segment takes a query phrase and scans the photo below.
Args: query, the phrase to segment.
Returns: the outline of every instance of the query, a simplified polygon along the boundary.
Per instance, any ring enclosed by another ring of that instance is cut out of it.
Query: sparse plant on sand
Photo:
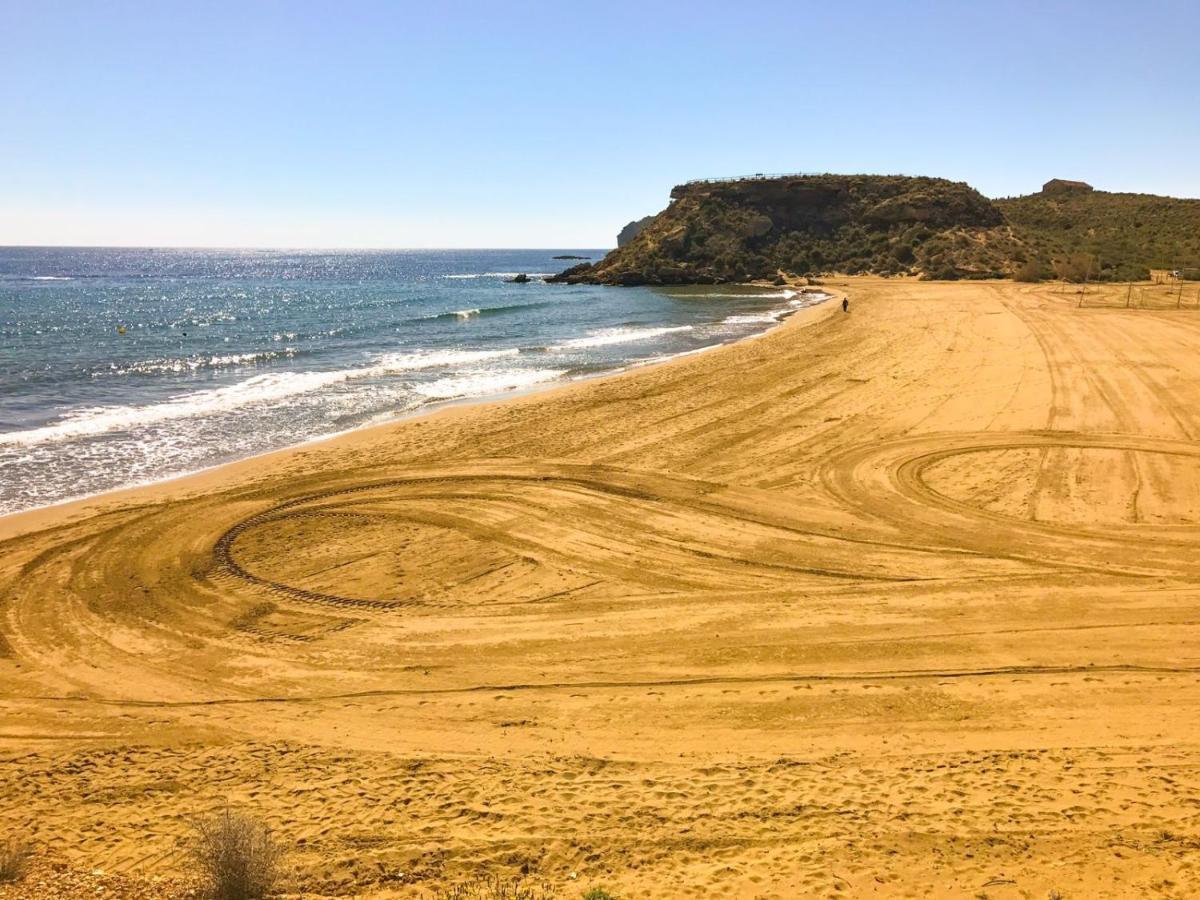
[[[1031,283],[1037,283],[1043,281],[1045,277],[1045,268],[1041,262],[1035,259],[1030,259],[1020,266],[1013,275],[1013,280],[1020,282]]]
[[[196,836],[193,855],[203,881],[204,896],[213,900],[256,900],[269,896],[278,881],[280,851],[268,827],[257,819],[226,807],[221,811],[199,819],[194,824]]]
[[[618,900],[615,896],[604,888],[596,886],[591,888],[583,894],[583,900]]]
[[[519,877],[507,879],[497,875],[465,883],[459,884],[439,892],[436,896],[437,900],[553,900],[554,893],[546,886],[536,886]]]
[[[11,883],[19,881],[24,875],[27,869],[32,850],[31,844],[16,837],[10,837],[0,843],[0,883]]]

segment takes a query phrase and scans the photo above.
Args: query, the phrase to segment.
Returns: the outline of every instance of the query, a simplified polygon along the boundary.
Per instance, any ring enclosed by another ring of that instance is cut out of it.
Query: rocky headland
[[[1200,266],[1200,201],[1097,191],[1084,182],[1053,179],[1036,195],[992,201],[966,183],[931,177],[855,175],[801,175],[780,177],[690,182],[673,188],[669,206],[659,214],[629,223],[620,233],[617,248],[595,264],[577,264],[547,281],[628,285],[725,283],[826,273],[912,275],[933,279],[1042,277],[1084,270],[1101,279],[1142,278],[1154,267]]]

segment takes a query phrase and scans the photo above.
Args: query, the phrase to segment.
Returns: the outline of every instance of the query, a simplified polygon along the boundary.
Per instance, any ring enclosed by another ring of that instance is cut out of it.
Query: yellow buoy
[[[123,326],[119,326],[118,329],[118,333],[122,335],[126,334],[126,328]]]

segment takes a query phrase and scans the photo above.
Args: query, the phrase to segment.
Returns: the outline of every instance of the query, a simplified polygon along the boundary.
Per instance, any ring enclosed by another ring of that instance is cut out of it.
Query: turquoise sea
[[[432,404],[543,386],[718,345],[762,331],[813,298],[780,288],[611,288],[546,284],[540,277],[575,263],[552,258],[566,254],[599,259],[604,250],[479,250],[350,252],[59,248],[0,248],[0,513],[9,513],[128,485],[153,481],[418,411]],[[526,285],[508,282],[519,271],[532,276]]]

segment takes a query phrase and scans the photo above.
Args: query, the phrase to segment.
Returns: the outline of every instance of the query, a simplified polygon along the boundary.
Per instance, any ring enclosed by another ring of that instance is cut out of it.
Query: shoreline
[[[498,393],[436,401],[415,409],[333,433],[307,438],[297,443],[214,464],[202,468],[98,492],[66,498],[43,505],[0,515],[0,542],[61,523],[52,521],[56,517],[66,518],[79,513],[99,513],[112,511],[108,509],[89,510],[88,505],[135,500],[134,494],[167,491],[172,486],[184,486],[188,481],[210,479],[222,473],[313,450],[318,448],[339,446],[357,437],[364,439],[383,430],[461,410],[513,402],[531,397],[542,397],[615,378],[634,376],[645,371],[680,363],[775,334],[805,313],[831,308],[829,302],[840,298],[844,293],[823,284],[819,292],[823,300],[785,312],[775,323],[754,334],[660,358],[634,362],[617,368],[580,376],[564,381],[557,380]],[[802,293],[806,285],[787,284],[781,287]],[[738,287],[779,287],[751,282]]]

